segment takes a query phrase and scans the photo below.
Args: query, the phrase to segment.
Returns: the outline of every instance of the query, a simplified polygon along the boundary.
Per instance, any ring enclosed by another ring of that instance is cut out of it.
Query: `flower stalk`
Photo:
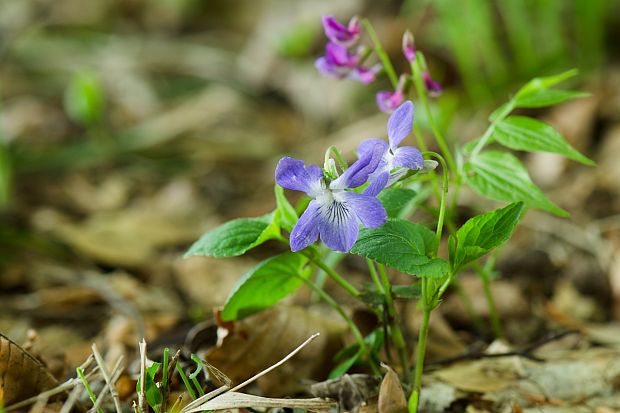
[[[411,64],[411,68],[415,87],[417,95],[427,115],[428,120],[436,140],[453,174],[457,176],[458,172],[457,167],[451,152],[443,136],[436,123],[428,101],[428,93],[424,82],[423,67],[425,61],[422,53],[418,51],[416,54],[416,58]]]

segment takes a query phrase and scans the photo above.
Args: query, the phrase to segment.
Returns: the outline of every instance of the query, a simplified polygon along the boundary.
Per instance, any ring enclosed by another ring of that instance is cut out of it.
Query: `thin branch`
[[[546,360],[531,353],[540,347],[553,341],[558,340],[566,336],[579,333],[578,331],[574,330],[565,331],[551,334],[527,346],[522,349],[499,353],[485,353],[482,351],[470,351],[458,356],[439,360],[433,362],[427,363],[427,367],[434,367],[436,368],[452,364],[460,361],[507,357],[514,356],[522,357],[533,361],[542,362]]]
[[[114,402],[115,408],[117,413],[122,413],[122,409],[120,403],[119,396],[116,390],[115,384],[112,380],[112,378],[105,365],[104,361],[99,352],[95,344],[93,344],[91,348],[96,361],[106,382]],[[119,367],[122,360],[122,355],[116,363]]]
[[[140,391],[138,395],[138,408],[141,413],[147,413],[147,409],[145,401],[146,387],[146,362],[147,360],[146,355],[146,351],[147,345],[144,338],[139,342],[140,362]]]

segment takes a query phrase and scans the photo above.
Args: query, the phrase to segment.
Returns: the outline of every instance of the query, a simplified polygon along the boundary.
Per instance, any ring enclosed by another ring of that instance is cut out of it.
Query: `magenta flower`
[[[393,112],[388,121],[387,127],[389,144],[383,140],[374,138],[363,141],[359,146],[357,152],[360,158],[369,156],[368,153],[380,146],[382,154],[381,160],[375,171],[368,178],[370,184],[365,190],[363,194],[375,196],[387,186],[391,185],[400,179],[409,170],[421,170],[424,166],[423,156],[417,148],[408,146],[400,147],[398,146],[402,141],[412,130],[414,107],[412,101],[406,101]]]
[[[356,241],[359,233],[359,221],[366,227],[375,228],[384,224],[388,216],[380,201],[371,195],[358,193],[348,190],[363,185],[382,160],[383,148],[378,145],[374,148],[369,146],[363,155],[339,177],[329,182],[321,169],[315,165],[305,166],[303,161],[288,157],[282,158],[277,165],[275,175],[276,182],[284,188],[304,192],[313,199],[299,219],[290,235],[291,250],[295,252],[305,248],[320,238],[333,251],[348,252]]]
[[[402,50],[403,54],[407,60],[411,63],[416,59],[416,53],[413,35],[408,29],[403,35],[402,42]]]
[[[442,89],[441,85],[437,82],[432,79],[428,71],[425,71],[422,76],[427,90],[430,96],[436,97],[440,95],[441,95]]]
[[[341,45],[330,42],[325,46],[325,55],[318,58],[315,63],[317,70],[324,75],[340,79],[347,78],[359,81],[364,84],[368,84],[373,82],[381,66],[369,68],[363,66],[359,64],[363,50],[361,48],[354,52]]]
[[[379,91],[376,95],[376,101],[377,105],[382,112],[391,113],[404,102],[405,98],[404,90],[404,86],[406,82],[406,77],[403,75],[400,76],[399,82],[395,91]]]
[[[361,26],[357,17],[353,17],[346,26],[341,23],[332,16],[324,16],[322,20],[325,33],[329,40],[344,47],[351,47],[358,41],[361,33]]]

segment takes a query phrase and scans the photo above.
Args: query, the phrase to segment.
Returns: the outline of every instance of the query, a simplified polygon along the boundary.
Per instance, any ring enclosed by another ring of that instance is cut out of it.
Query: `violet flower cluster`
[[[325,55],[316,60],[315,65],[319,72],[325,75],[339,79],[347,78],[357,80],[365,84],[372,83],[380,69],[380,65],[370,67],[362,65],[367,54],[364,46],[357,46],[361,33],[361,25],[357,17],[353,17],[347,25],[342,24],[332,16],[323,16],[323,25],[326,36],[329,40],[325,48]],[[407,92],[408,80],[410,76],[402,74],[395,89],[379,91],[376,95],[376,102],[379,109],[384,112],[391,113],[405,101]],[[406,31],[403,36],[402,45],[402,53],[409,63],[413,64],[416,59],[416,51],[412,32]],[[430,77],[428,69],[424,66],[422,76],[423,82],[430,96],[438,96],[441,92],[441,85]]]
[[[411,102],[407,101],[393,112],[388,121],[388,143],[381,139],[367,139],[360,144],[357,151],[358,159],[339,176],[332,179],[333,173],[327,173],[315,165],[305,165],[303,161],[288,157],[281,158],[275,170],[276,183],[286,189],[304,192],[312,199],[290,234],[290,244],[292,252],[301,250],[320,239],[333,251],[348,252],[357,240],[359,232],[359,223],[368,228],[377,228],[387,221],[387,214],[382,204],[376,197],[384,188],[393,184],[403,177],[408,170],[421,170],[424,166],[424,160],[419,150],[413,147],[398,147],[401,141],[411,132],[414,108]],[[363,192],[354,191],[368,183]]]
[[[316,60],[315,66],[322,74],[339,79],[346,78],[357,80],[364,84],[369,84],[373,82],[380,67],[381,66],[368,67],[364,66],[363,63],[365,52],[365,47],[357,45],[361,34],[361,26],[359,20],[354,16],[347,26],[339,22],[332,16],[323,16],[323,25],[325,33],[329,40],[325,48],[325,55]]]

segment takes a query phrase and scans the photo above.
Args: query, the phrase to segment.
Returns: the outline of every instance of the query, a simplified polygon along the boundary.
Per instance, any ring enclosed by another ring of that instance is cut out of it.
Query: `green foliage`
[[[538,77],[531,80],[522,87],[516,94],[513,99],[515,107],[526,108],[536,108],[554,105],[570,99],[589,96],[588,93],[581,92],[549,89],[557,84],[575,76],[578,72],[575,68],[555,75],[544,77]]]
[[[463,167],[464,177],[468,185],[481,195],[495,200],[513,202],[523,201],[526,206],[543,209],[559,216],[568,216],[567,212],[556,205],[546,197],[544,193],[532,182],[526,169],[516,157],[508,153],[496,151],[487,151],[479,154],[468,161]]]
[[[280,219],[280,224],[283,229],[289,232],[291,232],[298,220],[298,216],[296,210],[290,203],[284,194],[284,189],[280,186],[276,184],[274,188],[275,195],[276,201],[276,210],[279,215]]]
[[[510,116],[497,124],[494,131],[493,138],[506,147],[517,150],[532,151],[539,151],[557,153],[571,159],[587,165],[592,165],[595,163],[576,150],[563,138],[561,134],[548,124],[532,118],[523,116]]]
[[[273,214],[268,214],[255,218],[241,218],[230,221],[213,229],[202,236],[199,240],[194,243],[186,253],[184,257],[196,256],[229,257],[242,255],[251,249],[269,240],[280,236],[278,221]]]
[[[389,219],[386,224],[381,227],[372,229],[366,228],[362,229],[356,243],[351,250],[352,253],[369,258],[379,263],[387,265],[405,273],[422,277],[441,277],[448,273],[449,268],[447,262],[441,259],[430,257],[437,247],[434,233],[423,225],[415,224],[405,220],[397,219]]]
[[[524,209],[524,204],[521,202],[517,202],[500,209],[471,218],[462,226],[458,230],[454,235],[450,237],[449,246],[450,264],[452,268],[452,272],[455,273],[466,264],[479,258],[494,248],[507,241],[510,237],[519,221]]]
[[[0,210],[10,203],[12,191],[12,183],[13,175],[10,155],[8,147],[2,140],[2,136],[0,134]]]
[[[304,268],[308,260],[304,255],[288,252],[283,254],[267,259],[248,272],[239,280],[227,299],[221,314],[223,320],[236,320],[247,316],[270,307],[299,288],[303,282],[302,277],[309,277],[309,270]]]
[[[65,92],[64,99],[65,110],[71,119],[85,126],[91,126],[99,122],[103,114],[104,102],[104,92],[98,77],[92,72],[85,71],[77,73],[71,80]]]
[[[160,363],[154,362],[151,366],[147,367],[145,373],[145,395],[147,403],[152,407],[155,412],[158,412],[159,410],[158,406],[160,406],[162,402],[162,396],[160,390],[157,386],[155,382],[155,378],[156,374],[160,367]],[[139,378],[136,384],[136,392],[140,394],[141,382]]]
[[[415,190],[404,188],[386,188],[378,195],[378,199],[380,200],[387,212],[388,218],[398,218],[402,210],[407,206],[409,202],[413,200],[417,194]]]

